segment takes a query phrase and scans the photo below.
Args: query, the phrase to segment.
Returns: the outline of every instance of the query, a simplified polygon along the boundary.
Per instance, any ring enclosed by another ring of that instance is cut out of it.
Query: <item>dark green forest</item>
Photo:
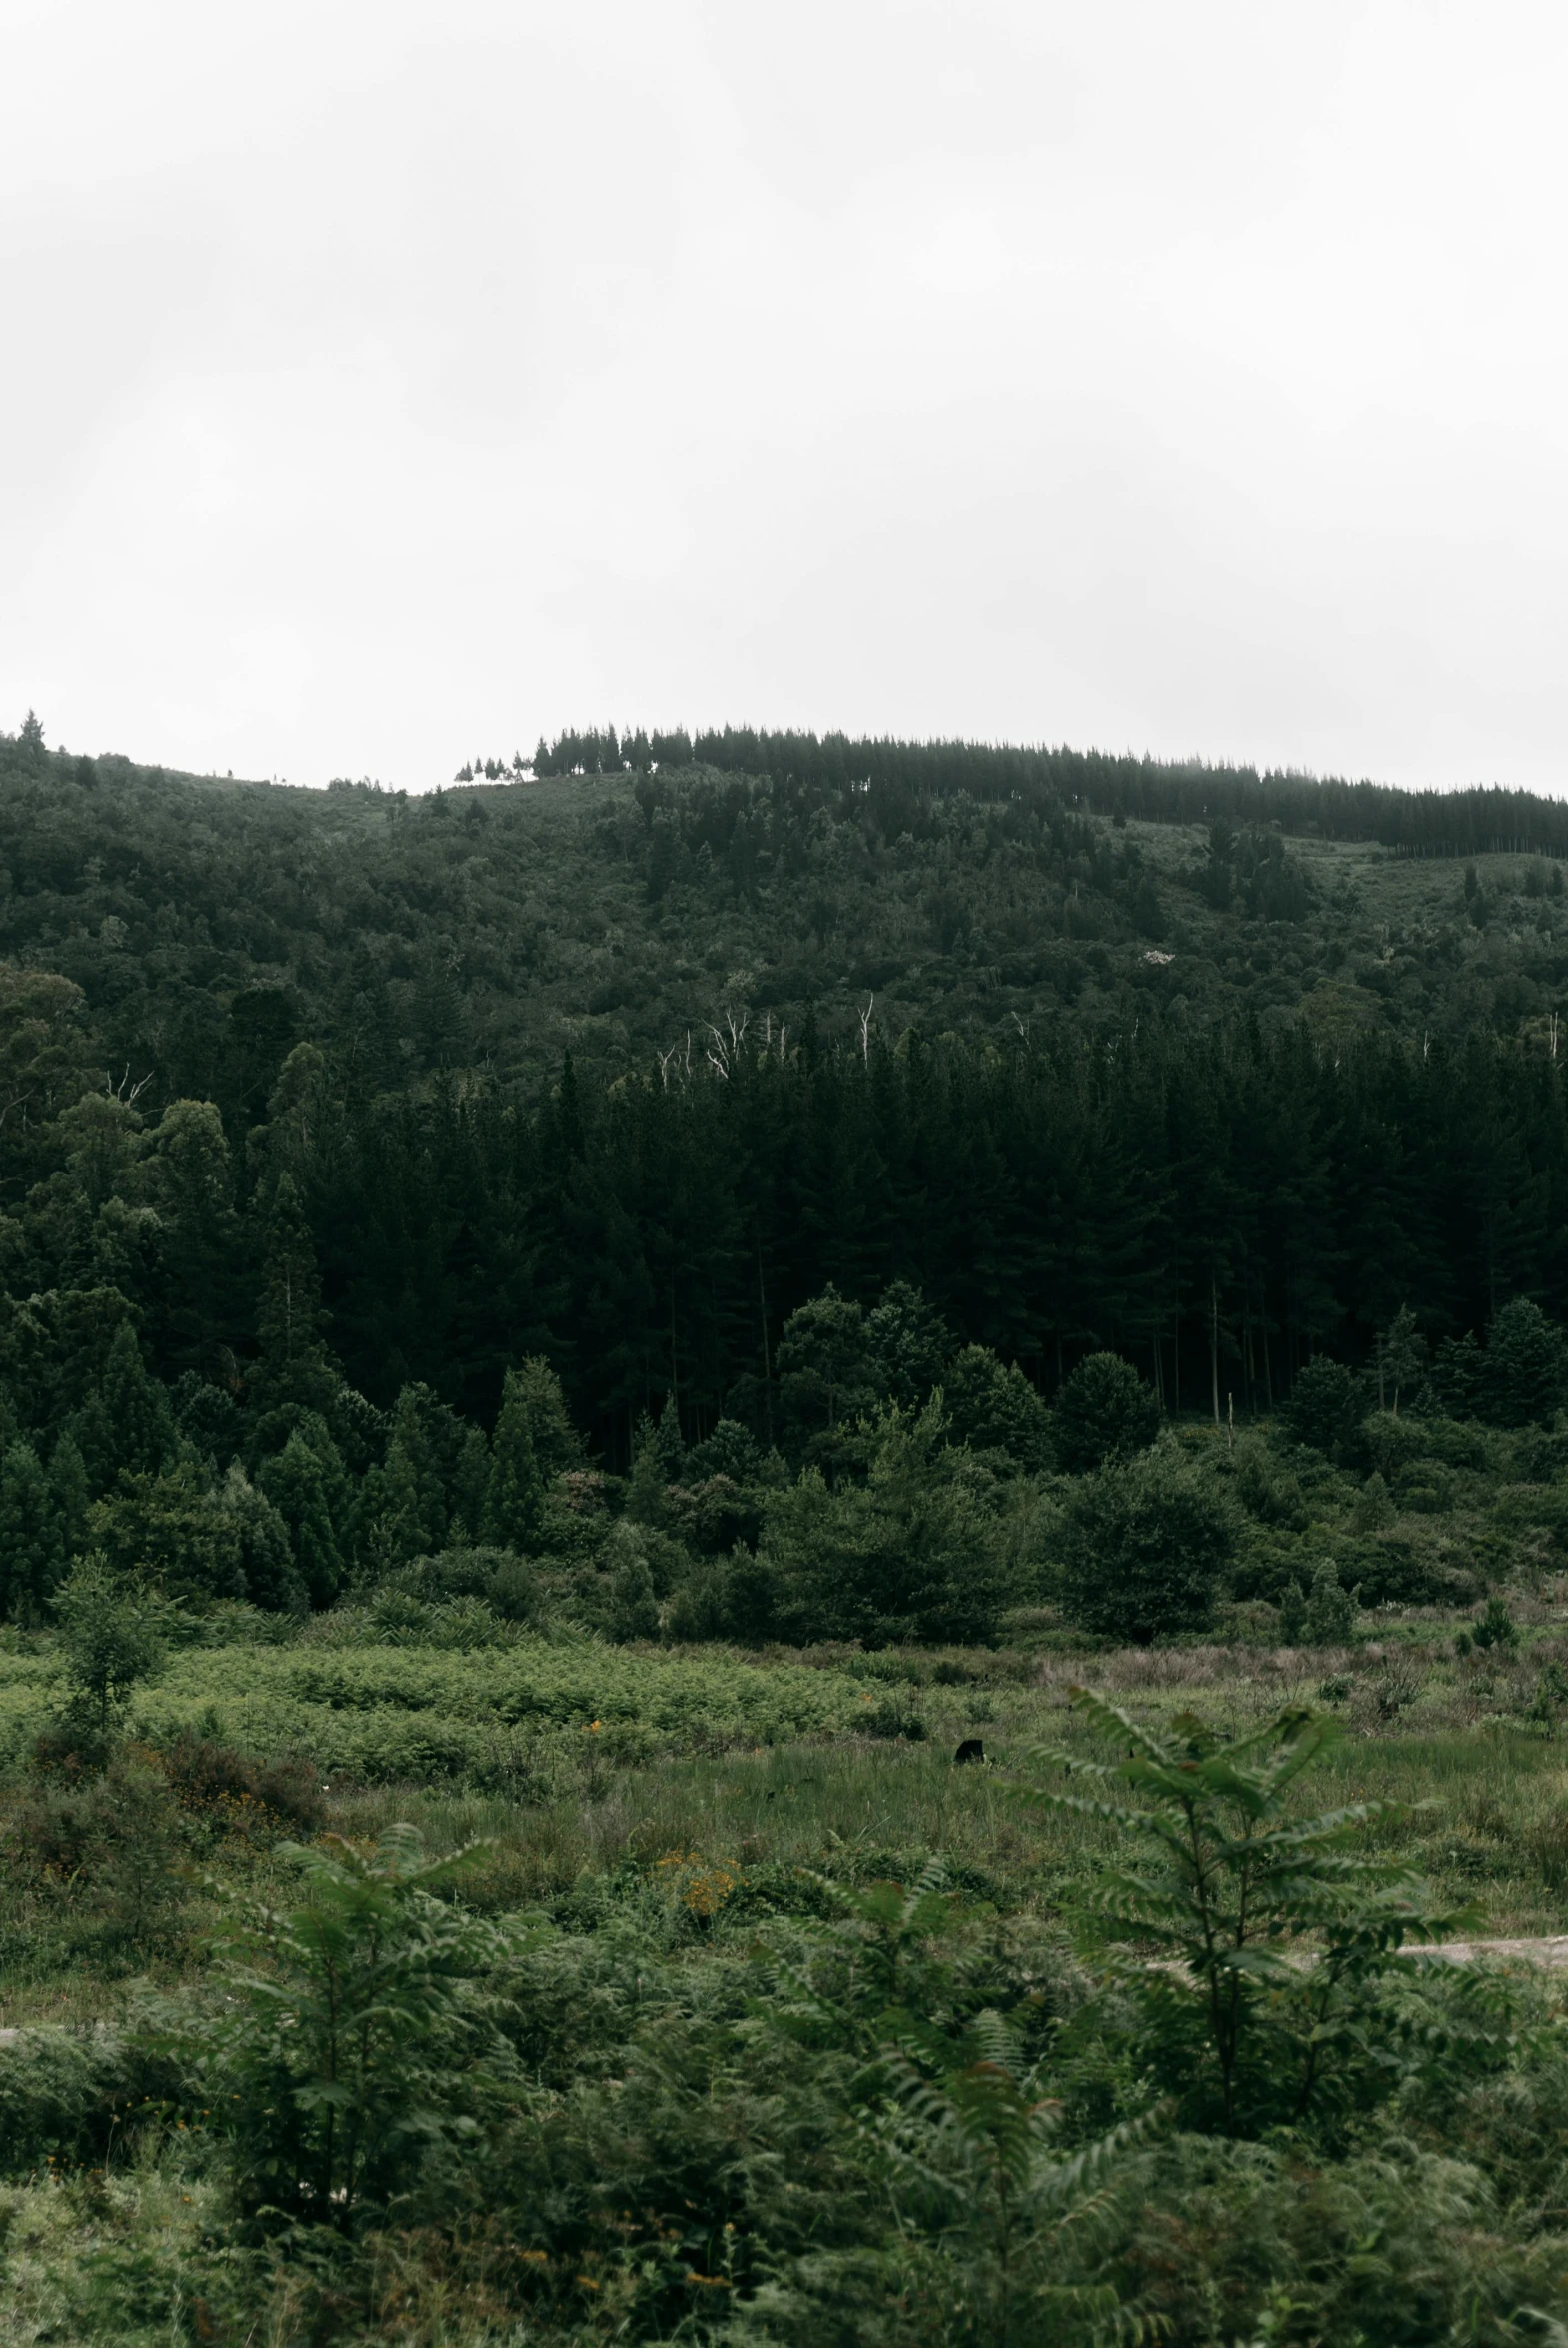
[[[469,1422],[491,1424],[509,1363],[547,1358],[596,1454],[624,1472],[637,1419],[671,1399],[689,1442],[731,1417],[768,1443],[780,1411],[777,1351],[790,1314],[828,1286],[869,1308],[891,1280],[916,1285],[959,1342],[987,1347],[1047,1397],[1085,1352],[1121,1350],[1171,1409],[1268,1409],[1314,1350],[1365,1362],[1378,1329],[1407,1304],[1433,1343],[1478,1331],[1516,1294],[1568,1317],[1567,1151],[1556,1015],[1568,959],[1558,804],[1498,793],[1439,795],[1050,753],[750,736],[567,738],[533,762],[547,777],[410,798],[354,783],[314,793],[191,777],[45,749],[36,725],[1,743],[6,1378],[46,1444],[81,1401],[122,1318],[157,1380],[198,1379],[253,1417],[266,1377],[265,1295],[292,1249],[319,1284],[325,1342],[351,1390],[384,1412],[415,1382]]]

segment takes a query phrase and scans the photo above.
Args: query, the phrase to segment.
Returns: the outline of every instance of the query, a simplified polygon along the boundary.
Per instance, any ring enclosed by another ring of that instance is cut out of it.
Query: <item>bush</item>
[[[327,1813],[318,1771],[307,1761],[288,1757],[260,1763],[219,1742],[187,1732],[155,1756],[182,1809],[225,1833],[270,1838],[286,1827],[308,1834],[318,1831]]]
[[[1440,1538],[1431,1544],[1420,1536],[1383,1536],[1340,1542],[1336,1559],[1342,1581],[1359,1587],[1362,1606],[1469,1605],[1480,1592],[1475,1573],[1465,1556]]]
[[[1449,1515],[1459,1505],[1460,1487],[1454,1472],[1440,1461],[1428,1458],[1415,1458],[1400,1473],[1397,1489],[1400,1505],[1406,1513],[1420,1515]]]
[[[117,1752],[104,1774],[72,1781],[47,1780],[37,1786],[14,1810],[4,1848],[12,1874],[46,1894],[55,1894],[88,1913],[108,1943],[145,1949],[170,1937],[184,1896],[180,1873],[184,1839],[179,1813],[162,1772],[135,1753]]]
[[[1333,1559],[1325,1558],[1316,1569],[1308,1596],[1304,1600],[1297,1583],[1291,1582],[1280,1603],[1280,1634],[1287,1645],[1344,1646],[1354,1639],[1360,1590],[1347,1591],[1342,1585]]]
[[[711,1640],[733,1640],[743,1645],[762,1646],[775,1634],[778,1596],[773,1569],[767,1560],[742,1547],[724,1561],[705,1562],[685,1578],[668,1609],[664,1625],[665,1636],[674,1641],[693,1644]]]
[[[100,1558],[80,1560],[57,1592],[55,1603],[70,1693],[61,1729],[77,1741],[75,1749],[105,1756],[134,1686],[155,1676],[164,1661],[158,1611],[128,1580],[110,1573]]]
[[[777,1595],[782,1633],[801,1643],[828,1638],[881,1646],[909,1640],[927,1644],[981,1643],[994,1632],[1001,1596],[993,1523],[981,1509],[967,1454],[947,1448],[943,1416],[934,1401],[916,1416],[891,1406],[866,1428],[872,1454],[867,1483],[829,1488],[818,1471],[808,1468],[796,1484],[770,1496],[760,1560]]]
[[[1417,1459],[1436,1460],[1447,1468],[1480,1473],[1496,1472],[1504,1464],[1508,1447],[1504,1439],[1486,1427],[1434,1414],[1396,1416],[1386,1412],[1373,1412],[1364,1423],[1362,1435],[1373,1466],[1392,1487]]]
[[[1109,1459],[1127,1459],[1152,1444],[1160,1428],[1159,1400],[1128,1362],[1112,1352],[1097,1352],[1080,1363],[1062,1385],[1051,1414],[1051,1436],[1059,1465],[1068,1473],[1092,1472]]]
[[[1205,1627],[1210,1621],[1234,1547],[1235,1523],[1224,1496],[1168,1440],[1143,1457],[1085,1480],[1067,1505],[1063,1535],[1062,1602],[1070,1618],[1086,1630],[1143,1644],[1157,1637]]]
[[[15,2040],[0,2046],[0,2173],[17,2178],[48,2163],[75,2164],[104,2161],[113,2149],[123,2149],[128,2134],[148,2119],[156,2125],[171,2102],[181,2098],[184,2066],[172,2055],[103,2028],[86,2035],[55,2028],[24,2029]]]
[[[377,1584],[378,1590],[404,1592],[423,1602],[438,1603],[458,1598],[480,1598],[507,1620],[530,1620],[540,1609],[537,1575],[527,1561],[506,1547],[460,1545],[415,1558],[382,1577]]]
[[[739,1541],[754,1546],[759,1536],[763,1517],[763,1494],[755,1488],[741,1486],[723,1472],[697,1482],[671,1486],[666,1496],[675,1532],[690,1550],[699,1555],[727,1554]]]
[[[1260,1435],[1248,1432],[1236,1443],[1233,1458],[1235,1490],[1243,1506],[1258,1522],[1297,1531],[1304,1530],[1309,1518],[1299,1479],[1276,1462]]]
[[[675,1643],[694,1644],[723,1640],[729,1636],[727,1577],[723,1564],[705,1562],[682,1582],[670,1603],[663,1622],[664,1635]]]

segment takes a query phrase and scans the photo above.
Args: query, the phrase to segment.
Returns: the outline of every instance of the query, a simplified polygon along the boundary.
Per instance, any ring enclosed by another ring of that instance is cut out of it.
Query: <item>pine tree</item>
[[[502,1402],[495,1429],[483,1523],[485,1540],[499,1546],[527,1550],[537,1544],[542,1522],[545,1489],[535,1445],[528,1390],[522,1373],[508,1370],[504,1383]]]
[[[105,1463],[110,1476],[117,1470],[157,1474],[175,1448],[174,1418],[166,1389],[146,1369],[136,1335],[128,1322],[123,1322],[110,1345],[99,1390],[102,1413],[102,1436],[109,1455]]]
[[[368,1470],[361,1484],[357,1544],[361,1556],[376,1569],[384,1572],[428,1551],[432,1545],[426,1538],[420,1502],[419,1478],[407,1447],[397,1439],[389,1443],[385,1465]]]
[[[295,1403],[323,1412],[328,1411],[343,1380],[321,1335],[327,1317],[321,1308],[320,1281],[313,1240],[291,1174],[280,1174],[266,1224],[266,1259],[257,1319],[260,1359],[249,1381],[255,1398],[265,1404]]]
[[[258,1472],[258,1486],[286,1524],[296,1568],[314,1607],[327,1606],[336,1594],[342,1577],[342,1557],[333,1520],[327,1474],[321,1459],[297,1428],[279,1454],[264,1462]]]
[[[559,1377],[546,1358],[539,1355],[527,1357],[513,1374],[517,1392],[525,1405],[537,1466],[547,1486],[557,1475],[583,1464],[583,1445],[570,1416]]]
[[[308,1611],[309,1597],[294,1563],[288,1528],[270,1500],[250,1482],[238,1460],[230,1463],[218,1492],[219,1502],[235,1532],[248,1600],[257,1607],[299,1616]]]
[[[76,1554],[81,1544],[91,1495],[83,1455],[68,1430],[60,1435],[50,1459],[49,1478],[52,1499],[60,1529],[63,1549],[67,1557]]]
[[[474,1542],[484,1538],[485,1515],[491,1470],[490,1450],[481,1427],[470,1426],[465,1432],[456,1467],[449,1538],[455,1542],[462,1537]]]
[[[882,1394],[906,1408],[918,1408],[941,1380],[953,1350],[951,1332],[918,1288],[904,1280],[891,1282],[864,1325],[872,1369]]]
[[[668,1487],[680,1478],[685,1464],[685,1450],[681,1438],[678,1413],[673,1398],[667,1399],[657,1423],[645,1411],[634,1435],[632,1467],[625,1510],[631,1522],[660,1527],[669,1522]]]
[[[15,1622],[35,1623],[42,1619],[65,1563],[59,1516],[49,1482],[30,1442],[12,1441],[0,1459],[0,1616]]]

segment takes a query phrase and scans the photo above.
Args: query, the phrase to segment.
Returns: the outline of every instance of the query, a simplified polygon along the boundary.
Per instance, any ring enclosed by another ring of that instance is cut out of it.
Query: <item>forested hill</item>
[[[546,1355],[596,1447],[624,1463],[637,1414],[672,1394],[689,1437],[738,1412],[767,1438],[785,1320],[828,1283],[869,1308],[891,1280],[917,1283],[957,1338],[990,1347],[1047,1391],[1095,1344],[1122,1348],[1172,1405],[1235,1389],[1239,1407],[1265,1406],[1315,1348],[1359,1359],[1403,1304],[1434,1340],[1480,1329],[1518,1292],[1568,1316],[1568,1132],[1556,1039],[1568,952],[1556,803],[1479,795],[1401,802],[1365,788],[1045,754],[727,736],[625,743],[582,736],[536,754],[544,778],[461,784],[421,799],[345,782],[318,794],[51,753],[33,727],[0,742],[0,1253],[7,1295],[0,1375],[41,1446],[80,1409],[126,1316],[159,1377],[205,1381],[253,1413],[283,1373],[262,1371],[267,1281],[323,1283],[332,1354],[352,1389],[385,1409],[412,1380],[488,1424],[509,1362]]]
[[[1557,861],[1568,849],[1568,806],[1519,793],[1403,794],[1371,786],[1055,752],[755,735],[571,736],[535,752],[538,779],[471,782],[418,798],[344,781],[323,792],[183,776],[117,759],[50,753],[33,727],[0,742],[0,954],[80,985],[105,1055],[151,1081],[152,1096],[215,1098],[232,1124],[256,1110],[289,1042],[310,1036],[358,1088],[402,1094],[457,1070],[541,1082],[571,1049],[580,1071],[614,1079],[688,1043],[699,1059],[730,1020],[851,1039],[869,997],[883,1032],[994,1039],[1166,1021],[1186,1030],[1252,1012],[1265,1025],[1301,1017],[1321,1035],[1518,1033],[1550,1015],[1568,970],[1568,925]]]

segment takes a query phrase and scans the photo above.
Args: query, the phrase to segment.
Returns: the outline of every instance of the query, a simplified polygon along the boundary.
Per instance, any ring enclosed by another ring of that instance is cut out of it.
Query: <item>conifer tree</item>
[[[483,1524],[485,1539],[495,1545],[526,1550],[537,1543],[542,1522],[545,1487],[535,1446],[529,1394],[523,1374],[509,1369],[504,1382],[502,1402],[495,1429]]]
[[[389,1443],[385,1464],[370,1469],[362,1481],[358,1514],[358,1544],[361,1554],[381,1570],[397,1566],[428,1550],[420,1504],[419,1479],[407,1447],[396,1438]]]
[[[135,1333],[128,1321],[121,1324],[110,1346],[99,1390],[101,1406],[101,1437],[108,1449],[108,1459],[101,1463],[107,1480],[117,1470],[156,1474],[174,1449],[175,1429],[167,1389],[147,1371]]]
[[[63,1551],[67,1557],[75,1554],[81,1542],[91,1495],[82,1453],[70,1432],[66,1430],[57,1440],[50,1460],[49,1473],[51,1496],[59,1525]]]
[[[279,1176],[266,1224],[266,1259],[257,1320],[260,1358],[250,1382],[256,1400],[273,1405],[292,1402],[326,1413],[342,1381],[321,1333],[327,1317],[322,1308],[314,1243],[292,1175],[285,1170]]]
[[[461,1536],[475,1542],[483,1538],[491,1467],[491,1454],[482,1429],[471,1425],[465,1432],[458,1456],[454,1478],[449,1539],[456,1542]]]
[[[512,1375],[526,1410],[537,1466],[547,1486],[558,1475],[582,1464],[583,1445],[570,1416],[558,1374],[543,1355],[528,1356]]]
[[[660,1527],[669,1521],[668,1487],[679,1479],[685,1463],[685,1450],[681,1438],[678,1413],[673,1398],[667,1398],[657,1423],[645,1411],[634,1435],[633,1459],[625,1511],[631,1522]]]
[[[645,1557],[635,1551],[624,1556],[611,1574],[609,1635],[618,1643],[658,1637],[659,1615],[650,1567]]]
[[[9,1444],[0,1460],[0,1617],[15,1622],[35,1623],[41,1619],[63,1569],[64,1553],[59,1517],[48,1480],[31,1444],[19,1439]]]
[[[261,1608],[300,1615],[308,1610],[309,1596],[294,1563],[287,1526],[269,1498],[249,1481],[238,1459],[229,1464],[218,1493],[220,1506],[234,1528],[248,1600]]]
[[[313,1606],[326,1606],[336,1594],[342,1577],[342,1558],[332,1514],[328,1478],[324,1463],[298,1428],[290,1436],[282,1452],[264,1462],[258,1473],[258,1485],[287,1527],[295,1565]]]

